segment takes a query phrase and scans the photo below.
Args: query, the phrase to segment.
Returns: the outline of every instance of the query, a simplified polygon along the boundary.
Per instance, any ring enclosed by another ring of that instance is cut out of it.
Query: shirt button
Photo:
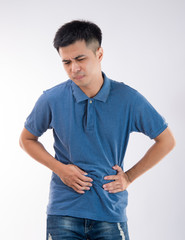
[[[91,103],[92,103],[92,100],[88,101]]]

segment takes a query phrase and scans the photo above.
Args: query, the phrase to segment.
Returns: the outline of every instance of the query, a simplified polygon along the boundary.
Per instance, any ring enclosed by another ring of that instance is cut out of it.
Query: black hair
[[[99,27],[95,24],[89,21],[81,20],[76,20],[69,22],[60,27],[56,33],[53,43],[54,47],[59,51],[59,47],[64,47],[74,43],[75,42],[79,40],[85,40],[86,44],[87,45],[93,42],[94,41],[98,42],[99,47],[101,46],[102,38],[102,33]]]

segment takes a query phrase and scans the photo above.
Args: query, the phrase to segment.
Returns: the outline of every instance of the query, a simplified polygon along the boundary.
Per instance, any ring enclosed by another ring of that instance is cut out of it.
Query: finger
[[[93,182],[93,179],[89,177],[86,177],[80,174],[78,176],[80,180],[84,181],[85,182]]]
[[[118,188],[113,190],[107,191],[110,193],[116,193],[124,191],[120,188]]]
[[[72,186],[73,190],[78,193],[82,194],[85,193],[83,190],[79,190],[78,186],[77,185],[73,185],[75,186]]]
[[[109,176],[105,176],[104,179],[107,180],[117,180],[118,178],[118,176],[116,175],[107,175]]]
[[[112,190],[116,188],[118,188],[122,185],[118,182],[116,182],[112,183],[104,184],[103,187],[105,190]]]
[[[78,170],[77,174],[80,179],[84,181],[88,181],[91,182],[94,180],[88,177],[86,177],[84,176],[89,174],[85,172],[75,165],[73,166]]]
[[[77,178],[76,183],[82,186],[83,187],[93,186],[92,185],[92,183],[81,181],[79,178],[78,180]]]
[[[74,189],[75,191],[76,192],[80,194],[84,194],[86,192],[82,191],[81,191]]]
[[[83,190],[90,190],[90,187],[85,187],[87,186],[84,187],[76,183],[75,185],[74,183],[74,187],[77,191],[84,192]]]
[[[113,169],[117,170],[119,172],[123,171],[121,167],[117,165],[113,166]]]

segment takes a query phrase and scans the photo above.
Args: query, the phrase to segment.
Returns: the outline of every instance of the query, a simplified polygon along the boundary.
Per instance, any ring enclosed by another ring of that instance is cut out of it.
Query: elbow
[[[176,145],[176,141],[173,135],[169,135],[171,136],[167,136],[169,137],[167,138],[164,146],[166,146],[167,151],[170,152],[173,150]]]
[[[23,150],[23,141],[20,135],[19,141],[19,145]]]
[[[157,143],[161,145],[163,149],[165,149],[166,152],[170,152],[176,145],[176,141],[172,133],[168,127],[164,132],[163,132],[155,139]]]
[[[169,145],[170,151],[176,146],[176,141],[173,135],[172,135],[169,141]]]
[[[26,139],[24,137],[22,133],[19,138],[19,145],[24,151],[25,149]]]
[[[24,129],[23,130],[19,138],[19,145],[22,149],[26,151],[26,150],[29,146],[31,142],[32,144],[33,140],[34,142],[38,140],[38,137],[31,134],[28,130]]]

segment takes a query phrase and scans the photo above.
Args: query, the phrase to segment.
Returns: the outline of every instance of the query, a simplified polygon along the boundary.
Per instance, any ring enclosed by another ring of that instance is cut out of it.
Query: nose
[[[71,69],[72,73],[75,73],[80,71],[80,67],[77,62],[73,61],[75,62],[72,62]]]

